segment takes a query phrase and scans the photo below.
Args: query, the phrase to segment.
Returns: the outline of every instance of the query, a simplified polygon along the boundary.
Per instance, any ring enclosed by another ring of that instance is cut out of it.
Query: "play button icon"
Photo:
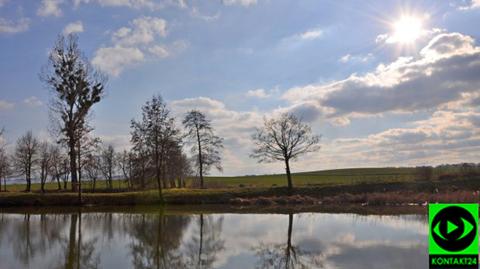
[[[458,206],[450,206],[443,209],[436,214],[431,224],[431,234],[436,244],[445,250],[452,252],[458,252],[463,250],[470,246],[477,236],[477,228],[475,219],[470,212],[463,208]]]
[[[447,221],[447,234],[449,234],[459,228],[458,227],[458,226],[453,223],[449,221]]]

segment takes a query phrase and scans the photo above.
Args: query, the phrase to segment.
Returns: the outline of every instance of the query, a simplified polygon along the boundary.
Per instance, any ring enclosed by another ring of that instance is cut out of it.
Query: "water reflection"
[[[426,241],[427,225],[425,215],[385,216],[363,216],[352,214],[332,214],[308,213],[283,215],[279,214],[182,214],[170,215],[158,210],[147,212],[123,213],[91,213],[71,212],[67,214],[0,214],[0,265],[1,269],[20,268],[115,268],[298,268],[425,268],[428,262]]]
[[[292,268],[324,268],[321,259],[316,259],[321,256],[321,251],[309,251],[298,246],[292,246],[293,214],[288,214],[288,223],[287,242],[278,244],[268,244],[260,243],[260,245],[254,249],[259,259],[255,268],[284,268],[288,269]]]

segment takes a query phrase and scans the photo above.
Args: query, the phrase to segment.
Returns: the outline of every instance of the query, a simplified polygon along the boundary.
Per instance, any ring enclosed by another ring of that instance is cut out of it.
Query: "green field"
[[[24,191],[26,186],[26,182],[22,184],[7,184],[7,191],[13,192]],[[56,182],[47,182],[45,185],[45,189],[48,191],[52,191],[57,190],[58,186]],[[113,180],[113,188],[127,188],[127,184],[123,181],[119,180]],[[105,189],[107,185],[106,186],[106,181],[102,180],[98,180],[96,184],[96,189]],[[92,184],[88,181],[86,181],[81,184],[85,190],[92,190]],[[32,183],[31,190],[35,192],[36,191],[40,191],[41,187],[40,183]],[[71,189],[71,185],[69,181],[67,184],[67,189]],[[3,184],[1,190],[5,190]],[[63,181],[61,184],[63,189]]]
[[[357,168],[353,169],[343,169],[316,171],[296,173],[292,174],[294,186],[314,186],[337,185],[347,185],[363,183],[377,183],[400,182],[406,182],[413,181],[418,178],[415,168]],[[258,175],[227,177],[206,177],[205,180],[207,188],[236,188],[241,187],[256,188],[281,187],[286,186],[286,178],[285,174],[275,174],[273,175]],[[13,192],[22,191],[26,188],[24,184],[7,185],[7,190]],[[113,184],[115,189],[122,188],[127,188],[127,184],[123,181],[119,180],[114,180]],[[57,182],[49,182],[45,186],[46,190],[57,190]],[[106,182],[102,180],[97,180],[96,189],[100,190],[106,188]],[[84,181],[82,185],[85,190],[92,190],[92,184],[88,181]],[[36,183],[32,185],[32,191],[40,191],[40,184]],[[187,180],[187,187],[192,187],[195,180],[191,178]],[[70,189],[70,183],[67,188]]]
[[[275,175],[269,175],[229,177],[206,177],[206,189],[196,188],[199,180],[193,178],[187,179],[187,188],[170,188],[163,191],[164,203],[169,204],[226,204],[233,203],[260,204],[268,202],[283,204],[311,203],[317,201],[328,203],[366,203],[374,205],[387,204],[423,203],[427,201],[453,201],[458,202],[477,201],[480,188],[480,173],[472,174],[456,171],[445,174],[445,171],[435,170],[428,181],[417,168],[357,168],[306,172],[293,174],[294,190],[287,190],[286,185],[286,176],[281,174]],[[91,184],[85,180],[82,187],[84,191],[82,203],[92,205],[138,205],[163,203],[159,198],[155,183],[151,185],[151,189],[143,190],[128,190],[125,181],[115,180],[113,191],[106,191],[106,181],[97,181],[96,193],[90,193]],[[23,206],[41,206],[74,205],[78,203],[77,194],[70,192],[70,184],[66,191],[57,192],[57,183],[46,183],[47,194],[39,193],[40,184],[32,184],[32,192],[28,193],[23,192],[25,184],[6,185],[8,192],[0,192],[0,207]]]
[[[345,185],[363,183],[401,182],[405,182],[412,181],[418,178],[415,168],[357,168],[353,169],[343,169],[316,171],[297,173],[293,174],[293,182],[294,186],[311,186],[334,185]],[[285,174],[278,174],[274,175],[243,176],[233,177],[206,177],[207,186],[214,187],[264,187],[287,186]]]

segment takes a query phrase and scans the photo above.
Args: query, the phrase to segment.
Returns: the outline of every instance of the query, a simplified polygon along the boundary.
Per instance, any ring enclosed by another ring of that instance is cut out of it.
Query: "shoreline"
[[[259,206],[276,206],[280,207],[306,205],[349,205],[372,206],[424,206],[428,203],[445,202],[471,202],[478,203],[480,199],[480,180],[469,179],[467,180],[411,182],[395,183],[376,183],[349,185],[303,186],[295,188],[291,191],[284,187],[262,188],[185,189],[166,189],[163,193],[164,201],[160,201],[157,190],[125,192],[82,193],[82,202],[81,207],[120,206],[163,205],[226,205],[254,207]],[[68,192],[27,193],[23,192],[0,192],[0,208],[17,207],[78,206],[78,193]]]

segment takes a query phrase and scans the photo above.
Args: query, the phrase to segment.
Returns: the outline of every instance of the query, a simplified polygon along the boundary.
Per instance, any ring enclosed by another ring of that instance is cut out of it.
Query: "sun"
[[[402,16],[397,21],[393,23],[392,27],[393,29],[393,33],[389,41],[392,43],[411,44],[415,42],[421,36],[424,31],[423,26],[423,21],[421,18],[413,16]]]

